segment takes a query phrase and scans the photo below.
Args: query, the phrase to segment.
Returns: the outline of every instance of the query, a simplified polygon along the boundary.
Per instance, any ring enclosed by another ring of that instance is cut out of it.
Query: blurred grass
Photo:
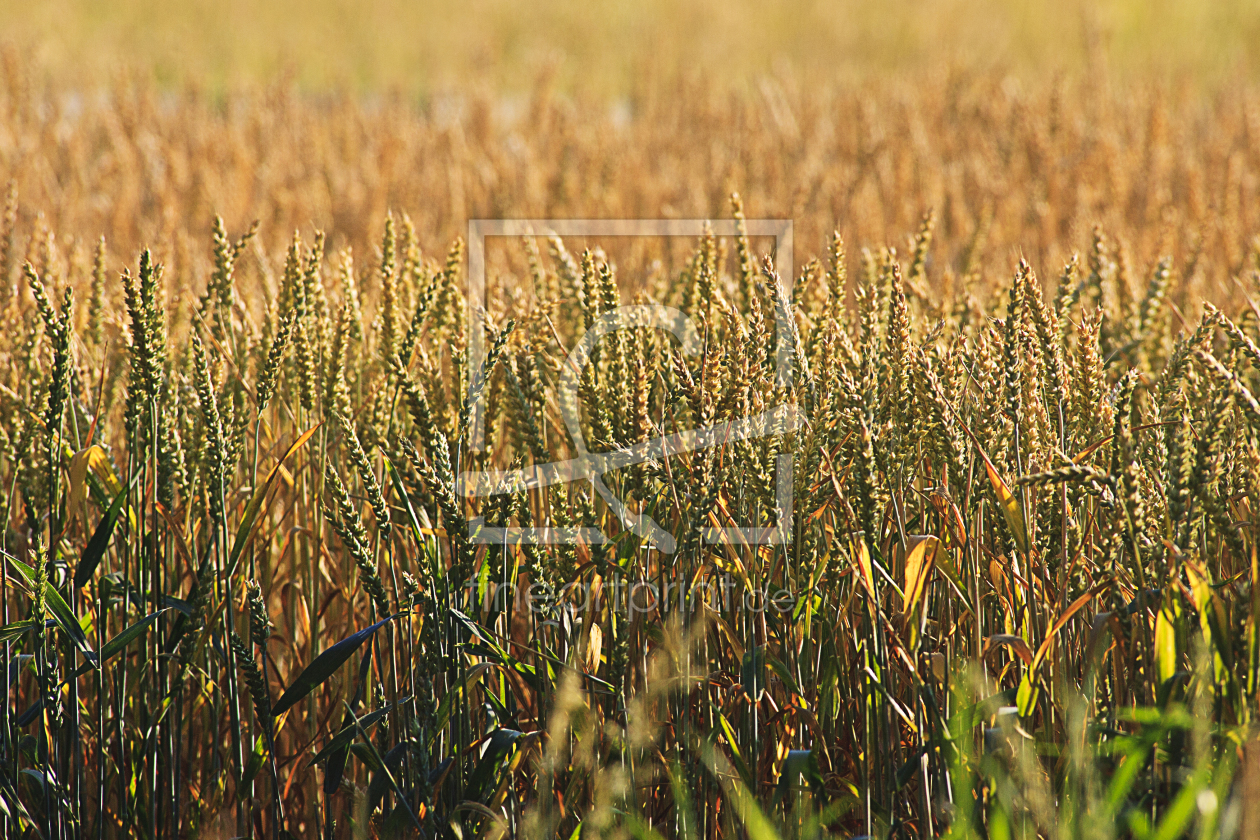
[[[1161,74],[1207,82],[1234,75],[1260,77],[1260,0],[1175,0],[1041,3],[1030,0],[899,0],[873,5],[852,0],[757,3],[746,0],[682,0],[518,2],[475,0],[459,3],[407,3],[396,0],[281,2],[121,0],[107,4],[85,0],[56,0],[38,3],[0,2],[0,40],[34,60],[49,82],[97,85],[124,69],[176,86],[192,83],[222,88],[286,75],[305,88],[395,89],[418,94],[475,80],[505,91],[527,87],[543,67],[555,69],[560,86],[610,94],[629,92],[642,77],[700,73],[721,85],[746,86],[768,72],[791,70],[811,80],[917,70],[949,62],[995,66],[1019,76],[1089,73],[1100,58],[1119,76]]]

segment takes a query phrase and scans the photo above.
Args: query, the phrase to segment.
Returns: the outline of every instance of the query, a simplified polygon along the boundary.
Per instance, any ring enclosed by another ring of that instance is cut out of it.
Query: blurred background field
[[[50,78],[92,88],[125,67],[170,85],[232,86],[288,74],[301,86],[377,92],[394,89],[419,95],[477,80],[505,91],[523,92],[541,68],[555,63],[562,86],[610,95],[627,94],[646,78],[702,74],[716,84],[747,87],[764,74],[792,71],[817,84],[842,76],[872,77],[960,62],[1033,78],[1052,73],[1079,74],[1098,70],[1089,63],[1102,58],[1122,77],[1164,75],[1211,82],[1232,75],[1254,78],[1260,70],[1260,4],[1252,0],[1125,0],[1042,2],[1031,0],[894,0],[877,4],[854,1],[648,0],[529,2],[477,0],[461,3],[417,3],[385,0],[258,3],[240,0],[165,3],[158,0],[10,2],[0,4],[0,39],[18,46]]]
[[[1125,236],[1137,262],[1216,230],[1240,257],[1255,211],[1260,1],[1054,3],[935,0],[919,3],[513,3],[478,0],[461,4],[56,2],[0,5],[0,76],[7,118],[0,126],[0,165],[22,195],[18,226],[32,228],[38,213],[54,229],[102,234],[120,255],[149,244],[170,262],[216,212],[234,229],[261,218],[263,241],[276,248],[293,228],[325,230],[334,245],[371,246],[389,209],[408,211],[425,241],[450,241],[473,216],[711,217],[726,213],[728,193],[740,190],[752,215],[795,218],[801,254],[819,254],[832,230],[861,243],[903,241],[930,207],[943,215],[936,245],[957,257],[984,223],[977,259],[1003,265],[1021,254],[1050,265],[1087,246],[1093,224],[1133,226]]]

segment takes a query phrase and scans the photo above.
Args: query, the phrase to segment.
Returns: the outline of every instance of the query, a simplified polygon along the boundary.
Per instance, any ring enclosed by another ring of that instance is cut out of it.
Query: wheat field
[[[1256,591],[1260,454],[1260,89],[1252,66],[1215,64],[1192,50],[1179,73],[1144,65],[1162,40],[1139,25],[1127,53],[1087,39],[1066,73],[1036,51],[1005,68],[944,51],[911,62],[879,40],[861,73],[824,75],[825,37],[796,63],[739,74],[711,58],[758,29],[751,17],[702,37],[698,72],[653,71],[642,55],[614,54],[582,84],[572,62],[519,59],[461,84],[391,85],[385,57],[340,87],[306,64],[280,78],[246,37],[237,79],[212,62],[233,11],[171,72],[167,41],[138,45],[126,72],[99,72],[126,49],[106,32],[77,75],[63,53],[10,42],[0,63],[0,454],[1,837],[712,838],[1147,838],[1260,836],[1260,613]],[[660,220],[704,224],[694,236],[528,233],[469,239],[471,220]],[[1235,23],[1173,17],[1229,54],[1259,19],[1244,3]],[[499,8],[479,34],[544,38]],[[467,32],[433,61],[458,69],[481,53]],[[92,41],[76,6],[60,49]],[[12,31],[34,39],[48,22],[34,12]],[[285,49],[320,50],[299,22]]]

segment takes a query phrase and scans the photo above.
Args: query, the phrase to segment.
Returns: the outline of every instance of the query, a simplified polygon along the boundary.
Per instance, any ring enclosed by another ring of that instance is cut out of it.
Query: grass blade
[[[118,491],[82,553],[74,575],[74,588],[82,588],[90,581],[110,543],[118,518],[125,503],[129,488],[125,487]]]
[[[320,653],[312,663],[304,669],[282,695],[273,708],[273,714],[278,716],[286,711],[329,678],[375,631],[402,614],[396,614],[367,627],[338,642]]]

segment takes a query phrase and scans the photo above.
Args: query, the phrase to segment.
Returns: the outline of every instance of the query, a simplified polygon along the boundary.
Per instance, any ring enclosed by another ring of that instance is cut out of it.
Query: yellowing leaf
[[[941,542],[936,536],[927,535],[911,537],[912,542],[905,564],[905,574],[903,600],[903,613],[905,617],[910,649],[917,650],[924,606],[923,598],[927,585],[930,580]]]
[[[1173,677],[1177,670],[1178,658],[1176,636],[1176,629],[1178,621],[1176,602],[1162,606],[1157,614],[1154,633],[1156,666],[1159,680],[1162,683]]]
[[[1209,575],[1206,569],[1187,559],[1183,564],[1190,586],[1192,596],[1199,615],[1201,628],[1204,638],[1210,645],[1218,684],[1226,678],[1226,657],[1231,658],[1230,641],[1225,629],[1228,625],[1224,606],[1213,591]]]
[[[1073,463],[1080,464],[1086,460],[1095,452],[1113,439],[1114,435],[1108,435],[1102,439],[1088,446],[1073,458]]]
[[[597,623],[592,623],[590,627],[590,633],[587,651],[586,662],[587,669],[590,673],[594,673],[598,672],[601,660],[603,637],[602,631]]]
[[[69,509],[74,510],[85,501],[87,489],[87,474],[90,469],[104,487],[110,498],[115,497],[123,486],[115,474],[102,447],[94,444],[72,455],[69,465]]]
[[[86,498],[86,475],[88,467],[88,448],[72,456],[69,466],[69,486],[68,509],[72,511],[78,510]]]
[[[1026,641],[1021,637],[1010,634],[994,634],[985,639],[983,654],[987,654],[992,647],[1001,646],[1009,647],[1025,664],[1031,666],[1033,662],[1034,656]]]
[[[1228,619],[1224,606],[1214,592],[1210,578],[1206,570],[1192,562],[1186,561],[1183,566],[1191,585],[1191,591],[1206,634],[1211,634],[1209,623],[1213,619],[1221,629],[1228,626]],[[1211,620],[1207,613],[1211,609]]]
[[[931,535],[911,537],[914,542],[906,558],[903,613],[911,613],[924,594],[934,566],[937,553],[941,543],[937,537]]]
[[[1007,485],[998,474],[990,461],[986,457],[985,467],[990,481],[1001,505],[1003,514],[1020,550],[1026,553],[1029,551],[1029,538],[1020,503]]]
[[[857,560],[860,573],[868,591],[872,598],[876,598],[872,562],[865,541],[860,539],[850,541],[851,556]]]

